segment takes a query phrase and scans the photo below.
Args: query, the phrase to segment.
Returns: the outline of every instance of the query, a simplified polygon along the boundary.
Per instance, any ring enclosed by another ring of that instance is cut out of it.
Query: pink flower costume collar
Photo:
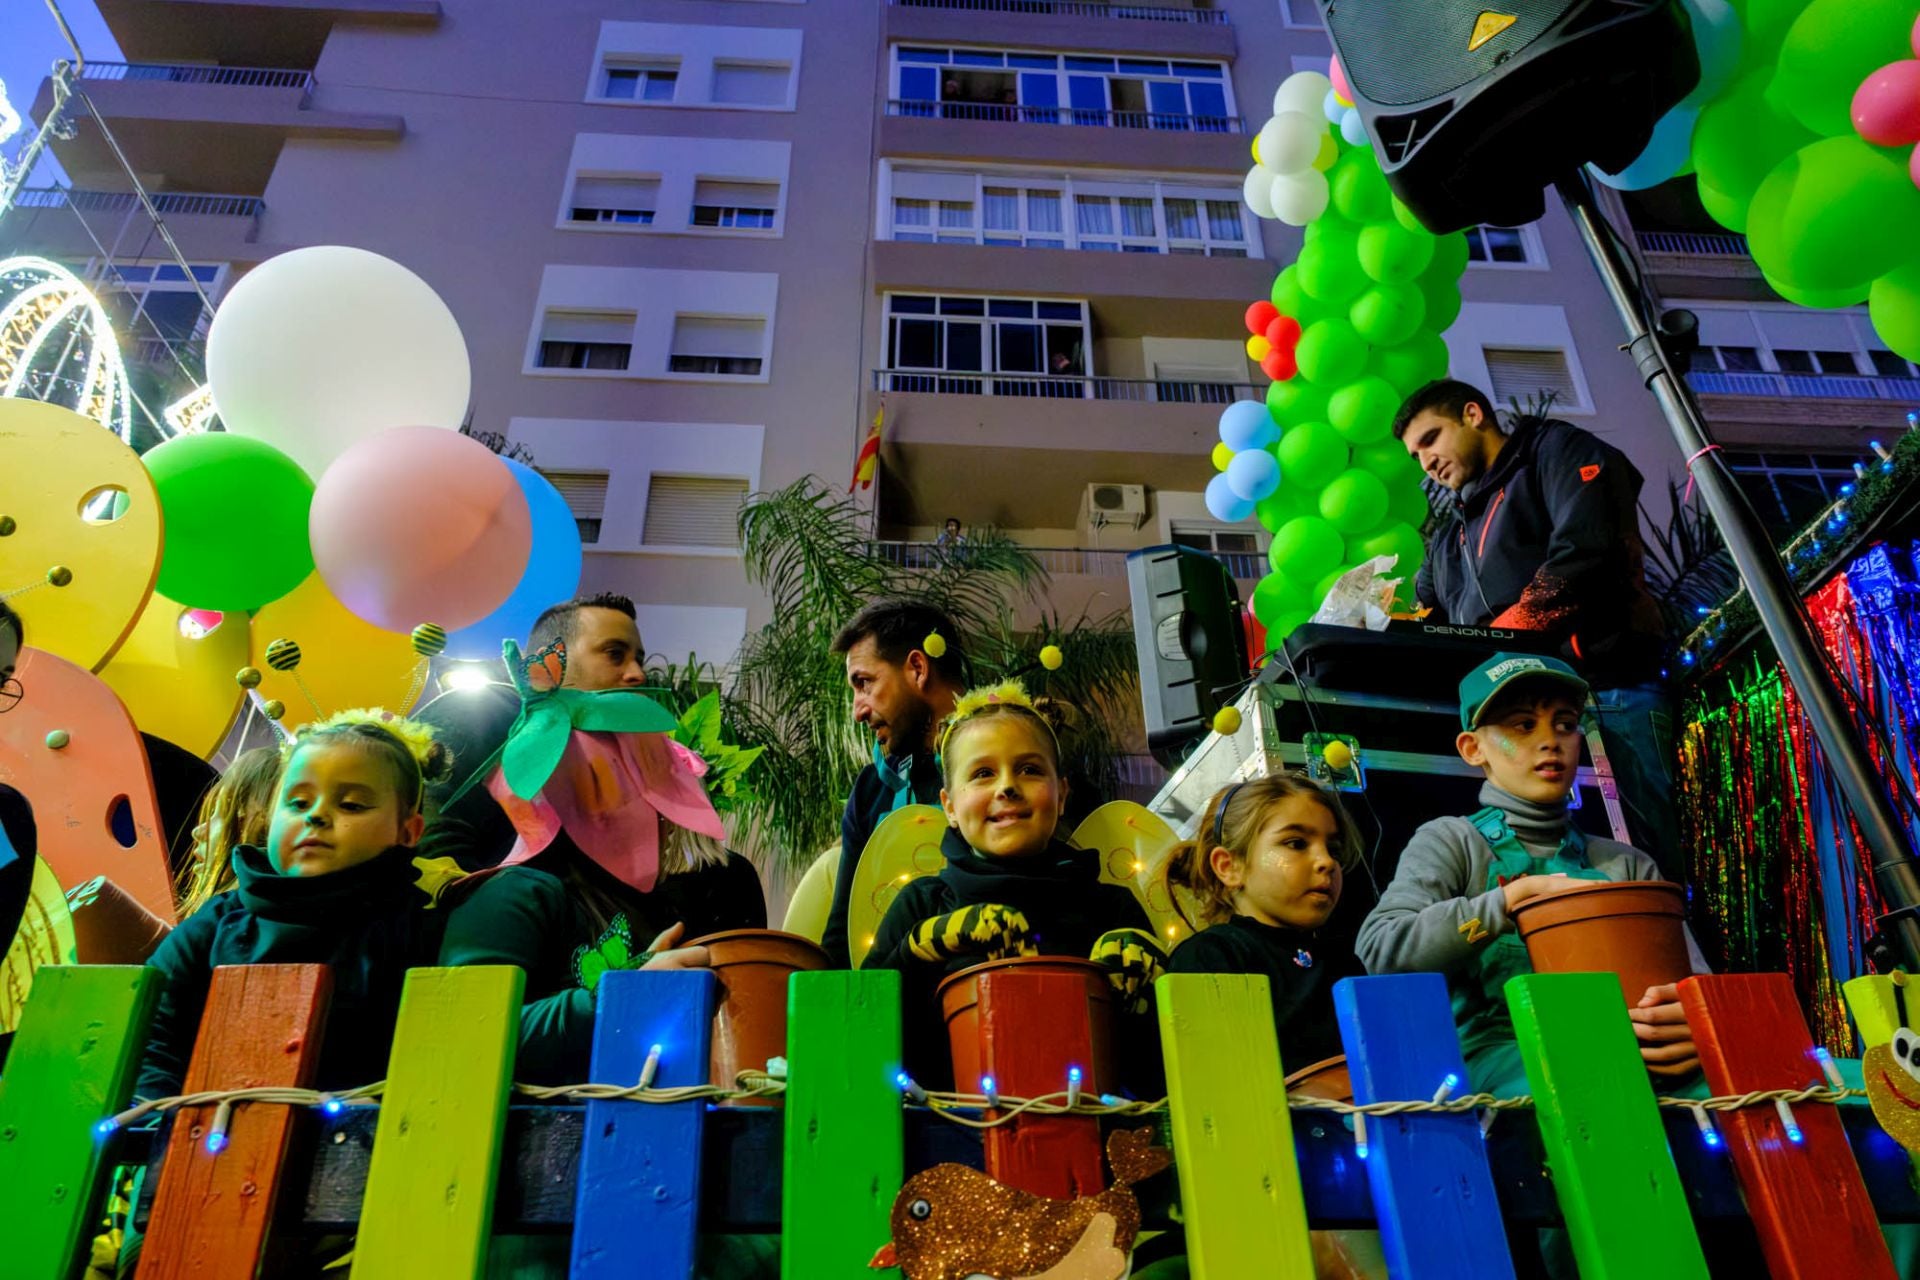
[[[680,723],[653,698],[626,690],[589,691],[560,687],[532,689],[518,645],[509,639],[504,646],[509,670],[523,705],[502,749],[499,766],[486,783],[520,836],[503,865],[524,862],[546,849],[563,829],[587,857],[638,892],[651,892],[659,877],[660,820],[719,839],[725,830],[705,787],[706,761],[670,736]],[[564,674],[564,644],[556,644],[534,657],[552,672],[549,656],[558,656]]]

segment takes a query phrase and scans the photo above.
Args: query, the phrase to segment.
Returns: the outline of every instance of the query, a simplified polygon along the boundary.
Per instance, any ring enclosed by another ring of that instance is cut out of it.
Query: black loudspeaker
[[[1232,702],[1247,683],[1248,667],[1237,586],[1225,564],[1208,553],[1169,544],[1128,553],[1127,568],[1148,747],[1163,765],[1176,768],[1187,745],[1208,733],[1216,711]]]
[[[1679,0],[1320,0],[1329,31],[1392,189],[1429,229],[1442,233],[1481,223],[1508,226],[1531,222],[1544,212],[1543,189],[1590,162],[1609,172],[1619,172],[1643,150],[1657,121],[1698,84],[1699,68],[1689,22]]]

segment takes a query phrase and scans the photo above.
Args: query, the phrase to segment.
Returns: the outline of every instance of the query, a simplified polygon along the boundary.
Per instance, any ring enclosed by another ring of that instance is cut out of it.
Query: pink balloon
[[[1351,106],[1356,100],[1341,61],[1336,55],[1330,62],[1329,77],[1334,92],[1343,103]]]
[[[531,546],[531,517],[523,492],[504,462],[475,440],[441,428],[413,426],[390,429],[358,442],[337,457],[319,479],[310,511],[310,536],[316,567],[332,594],[353,613],[386,630],[404,633],[425,622],[451,631],[485,618],[509,596],[525,570]]]
[[[1920,58],[1920,16],[1917,16],[1910,37],[1910,44],[1916,58]]]
[[[1869,143],[1882,146],[1900,146],[1920,143],[1920,60],[1902,60],[1879,68],[1864,80],[1852,99],[1851,118],[1858,134]]]

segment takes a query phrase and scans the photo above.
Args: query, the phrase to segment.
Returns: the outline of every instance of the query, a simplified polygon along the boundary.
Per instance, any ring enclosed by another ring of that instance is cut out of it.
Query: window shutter
[[[1532,398],[1545,392],[1553,392],[1557,405],[1578,407],[1582,403],[1564,352],[1557,350],[1536,350],[1485,348],[1484,353],[1491,383],[1490,396],[1497,410],[1503,410],[1515,399],[1525,406]]]
[[[576,177],[570,206],[578,208],[653,210],[657,208],[659,180],[655,178]]]
[[[693,203],[697,206],[776,209],[779,204],[779,188],[778,184],[697,180],[695,186]]]
[[[693,356],[755,358],[764,356],[764,319],[728,319],[682,315],[676,317],[671,354],[675,356]]]
[[[541,338],[543,342],[601,343],[632,344],[636,316],[632,313],[601,313],[570,311],[549,311],[543,320]]]
[[[603,517],[608,480],[608,472],[563,472],[555,471],[541,473],[563,498],[572,514],[578,519],[596,520]]]
[[[650,477],[642,541],[648,545],[738,548],[737,520],[739,509],[748,489],[745,480],[730,478],[681,476],[655,474]]]
[[[790,68],[785,65],[762,65],[716,61],[714,65],[713,102],[719,103],[776,106],[784,105],[787,99]]]
[[[972,203],[977,197],[976,178],[971,174],[943,173],[896,169],[893,176],[893,193],[896,198]]]

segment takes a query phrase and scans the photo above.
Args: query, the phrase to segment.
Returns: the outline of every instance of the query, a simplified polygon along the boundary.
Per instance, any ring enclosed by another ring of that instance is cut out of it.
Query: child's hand
[[[1674,983],[1649,987],[1635,1008],[1628,1009],[1640,1047],[1641,1055],[1650,1074],[1665,1077],[1684,1077],[1699,1069],[1699,1059]]]
[[[1591,887],[1595,881],[1556,873],[1551,874],[1526,875],[1507,882],[1502,888],[1506,906],[1509,911],[1521,903],[1537,897],[1576,888]]]
[[[1038,953],[1028,939],[1030,927],[1022,912],[1000,904],[979,904],[922,921],[910,933],[908,943],[910,953],[916,958],[929,963],[941,963],[956,956],[975,955],[990,960]]]
[[[640,967],[645,970],[697,969],[710,967],[710,957],[706,946],[675,947],[684,930],[682,923],[675,923],[656,937],[649,947],[650,959]]]
[[[1125,1012],[1144,1015],[1148,1007],[1148,996],[1154,981],[1163,973],[1167,957],[1155,938],[1138,929],[1117,929],[1103,934],[1094,944],[1089,958],[1106,970],[1107,979],[1118,995]]]

